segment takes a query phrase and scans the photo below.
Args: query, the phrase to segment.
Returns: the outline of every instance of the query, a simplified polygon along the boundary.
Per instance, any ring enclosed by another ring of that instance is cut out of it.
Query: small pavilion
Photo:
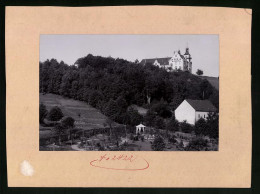
[[[140,124],[136,126],[136,134],[143,134],[145,131],[146,126],[142,124]]]

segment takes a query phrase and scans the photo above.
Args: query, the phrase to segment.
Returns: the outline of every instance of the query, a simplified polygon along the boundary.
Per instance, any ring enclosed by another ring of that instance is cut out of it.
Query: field
[[[87,103],[71,99],[67,99],[61,96],[52,94],[40,94],[40,103],[43,103],[46,107],[48,111],[52,108],[52,107],[57,106],[61,109],[64,115],[65,116],[69,116],[75,119],[75,125],[81,126],[82,128],[86,129],[103,128],[104,126],[105,121],[107,117],[104,115],[98,110],[87,104]]]
[[[87,103],[71,99],[68,99],[58,95],[50,94],[40,94],[40,103],[43,103],[46,107],[48,111],[55,106],[58,106],[62,111],[64,115],[65,116],[69,116],[75,119],[75,126],[76,128],[80,128],[85,130],[96,129],[104,128],[104,124],[107,118],[105,115],[104,115],[98,110],[87,104]],[[44,127],[40,125],[40,139],[43,138],[49,138],[51,135],[51,131],[52,127]],[[114,126],[120,126],[116,122]],[[48,122],[47,119],[46,122]]]

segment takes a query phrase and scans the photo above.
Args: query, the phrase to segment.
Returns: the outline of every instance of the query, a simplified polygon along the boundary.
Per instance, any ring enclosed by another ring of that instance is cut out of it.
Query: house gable
[[[183,70],[183,59],[181,55],[176,51],[175,51],[173,56],[169,61],[169,63],[173,70],[179,70],[177,69]]]
[[[193,124],[194,126],[195,122],[195,110],[185,99],[175,110],[175,118],[180,122],[182,122],[186,120],[188,122],[186,123]]]

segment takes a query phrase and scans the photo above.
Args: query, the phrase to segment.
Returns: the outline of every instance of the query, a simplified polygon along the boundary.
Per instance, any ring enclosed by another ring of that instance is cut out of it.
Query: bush
[[[152,105],[151,109],[152,111],[157,113],[157,115],[159,115],[161,117],[166,118],[170,118],[172,115],[172,113],[167,103],[168,102],[166,102],[162,100],[161,101],[157,103]]]
[[[51,109],[48,115],[48,119],[51,121],[59,121],[63,116],[63,114],[61,110],[58,106],[55,106],[55,107]]]
[[[62,117],[61,124],[64,128],[70,128],[74,127],[74,124],[75,120],[71,117],[64,117],[63,119]]]
[[[174,115],[167,123],[166,125],[166,129],[170,131],[174,131],[174,132],[179,130],[179,122],[175,119]]]
[[[185,121],[180,123],[180,128],[181,132],[188,133],[192,133],[193,129],[194,130],[192,125],[189,124]]]
[[[162,137],[159,136],[155,138],[152,144],[152,149],[155,151],[163,151],[165,148],[165,143]]]
[[[168,140],[170,143],[174,144],[178,141],[174,138],[177,138],[173,135],[169,137]]]
[[[138,135],[137,135],[135,136],[134,136],[133,140],[136,141],[140,140],[139,139]]]
[[[159,129],[165,129],[165,123],[163,118],[159,116],[158,115],[155,119],[155,127]]]
[[[188,146],[185,149],[185,150],[190,151],[199,151],[207,149],[208,142],[207,140],[202,138],[203,137],[197,137],[193,139],[192,139]]]
[[[203,118],[200,118],[195,124],[195,134],[198,135],[207,135],[209,131],[209,127],[206,122]]]
[[[219,117],[217,113],[209,113],[207,119],[207,123],[209,127],[209,134],[208,132],[209,137],[217,139],[218,137],[219,139]]]

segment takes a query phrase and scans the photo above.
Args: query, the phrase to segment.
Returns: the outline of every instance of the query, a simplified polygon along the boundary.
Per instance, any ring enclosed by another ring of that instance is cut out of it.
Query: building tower
[[[185,60],[185,64],[184,67],[185,65],[185,70],[190,72],[191,74],[192,72],[192,63],[191,58],[192,60],[190,53],[189,54],[189,49],[187,46],[184,56]]]

